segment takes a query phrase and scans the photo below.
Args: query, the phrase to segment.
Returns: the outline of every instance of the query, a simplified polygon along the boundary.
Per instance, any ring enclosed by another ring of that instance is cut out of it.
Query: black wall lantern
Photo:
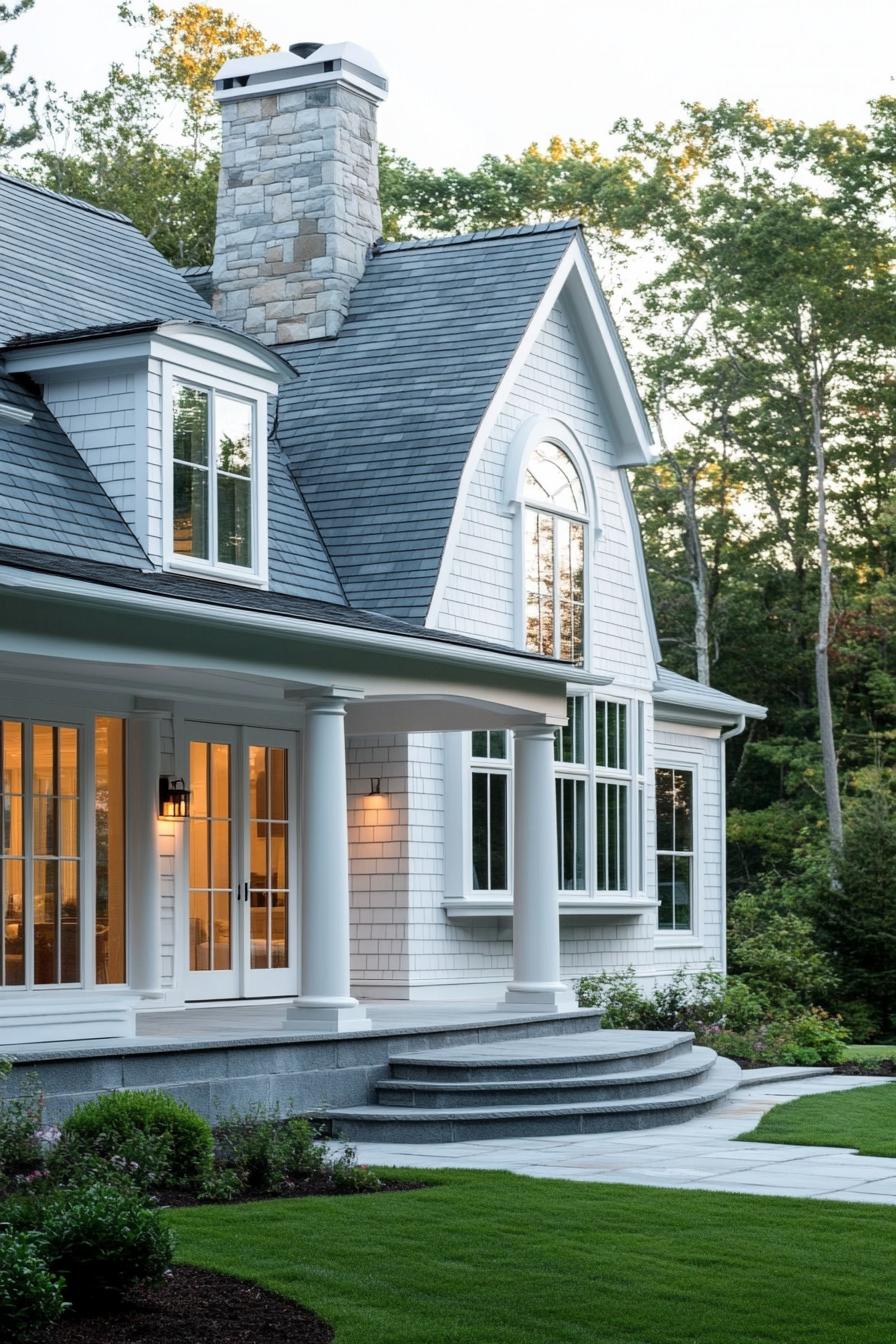
[[[159,782],[159,817],[169,819],[183,819],[189,816],[190,790],[186,788],[184,779],[167,776],[161,776]]]
[[[380,777],[370,777],[370,790],[368,796],[371,797],[377,797],[382,796],[381,781]]]

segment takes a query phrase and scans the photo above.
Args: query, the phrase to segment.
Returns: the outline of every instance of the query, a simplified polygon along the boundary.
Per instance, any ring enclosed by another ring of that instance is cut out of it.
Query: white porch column
[[[161,719],[167,715],[161,710],[139,710],[129,715],[127,728],[128,848],[129,896],[128,905],[128,979],[130,988],[147,998],[161,998],[161,907],[158,810],[161,763]]]
[[[302,858],[301,994],[286,1012],[290,1025],[323,1031],[359,1031],[371,1026],[367,1013],[350,994],[350,907],[345,729],[345,699],[335,697],[306,700],[303,745],[300,849]]]
[[[547,725],[514,729],[513,920],[514,977],[506,992],[505,1002],[518,1008],[528,1007],[535,1011],[566,1011],[576,1008],[576,996],[560,979],[560,954],[554,749],[554,730]]]

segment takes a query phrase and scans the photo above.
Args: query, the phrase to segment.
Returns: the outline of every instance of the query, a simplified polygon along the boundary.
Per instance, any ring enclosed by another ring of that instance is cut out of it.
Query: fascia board
[[[729,706],[713,708],[681,695],[674,697],[654,692],[653,697],[655,719],[663,722],[692,724],[719,727],[733,724],[742,716],[763,721],[768,713],[764,707],[743,702],[731,697]]]
[[[188,622],[295,636],[300,635],[319,645],[353,649],[369,649],[408,655],[421,660],[494,671],[541,683],[597,686],[610,684],[614,678],[553,662],[527,658],[517,654],[456,645],[438,640],[342,626],[319,621],[259,612],[106,587],[85,581],[10,568],[0,570],[0,586],[54,598],[63,598],[89,606],[111,606],[130,611],[148,612]]]

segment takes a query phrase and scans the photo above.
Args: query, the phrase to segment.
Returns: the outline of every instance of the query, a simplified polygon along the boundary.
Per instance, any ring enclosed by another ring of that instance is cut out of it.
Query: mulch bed
[[[335,1333],[323,1320],[297,1303],[272,1292],[216,1272],[183,1265],[173,1268],[172,1277],[159,1286],[132,1290],[121,1302],[104,1308],[93,1315],[66,1318],[42,1337],[42,1344],[178,1344],[179,1340],[195,1344],[315,1344],[329,1344]]]
[[[834,1073],[851,1076],[891,1076],[896,1077],[896,1060],[886,1059],[870,1062],[862,1062],[855,1060],[848,1060],[836,1065],[823,1067],[831,1067]],[[746,1072],[755,1069],[773,1067],[766,1062],[745,1059],[733,1056],[728,1056]]]
[[[180,1190],[159,1191],[156,1195],[158,1204],[168,1208],[201,1207],[227,1207],[239,1204],[268,1200],[291,1199],[314,1196],[342,1197],[347,1196],[355,1197],[426,1188],[426,1183],[383,1179],[376,1190],[337,1189],[325,1177],[307,1179],[290,1190],[268,1193],[248,1192],[226,1201],[198,1200],[194,1194]]]

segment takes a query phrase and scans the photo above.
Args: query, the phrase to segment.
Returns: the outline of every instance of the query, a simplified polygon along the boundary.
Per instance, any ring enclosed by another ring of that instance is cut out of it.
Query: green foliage
[[[238,1178],[241,1190],[256,1193],[273,1193],[282,1191],[287,1183],[296,1183],[318,1175],[324,1170],[326,1156],[322,1147],[314,1142],[313,1133],[308,1122],[300,1117],[281,1117],[278,1111],[259,1104],[243,1112],[234,1111],[216,1127],[215,1136],[219,1162],[225,1171],[233,1172]]]
[[[6,1188],[18,1177],[25,1176],[41,1166],[43,1158],[43,1152],[38,1132],[41,1123],[43,1107],[43,1098],[36,1078],[30,1078],[21,1094],[16,1097],[0,1096],[0,1190]]]
[[[328,1162],[327,1171],[335,1189],[344,1193],[361,1193],[378,1191],[382,1184],[380,1178],[366,1165],[357,1163],[356,1148],[347,1144],[340,1153]]]
[[[48,1268],[42,1256],[38,1240],[31,1233],[0,1229],[0,1336],[10,1344],[21,1344],[39,1335],[60,1318],[66,1305],[62,1279]]]
[[[855,798],[847,810],[843,848],[835,867],[835,880],[813,901],[814,921],[840,977],[845,998],[863,1000],[876,1016],[876,1033],[888,1033],[896,1022],[896,808],[880,781],[873,791]]]
[[[812,920],[793,909],[786,884],[768,876],[759,890],[741,893],[731,904],[729,911],[729,963],[731,970],[778,1008],[787,1008],[802,1004],[827,1001],[837,982],[830,960],[818,944]]]
[[[213,1140],[211,1126],[185,1104],[160,1091],[119,1091],[105,1094],[76,1108],[63,1125],[58,1162],[75,1169],[86,1160],[102,1159],[127,1172],[147,1188],[197,1188],[211,1171]]]
[[[76,1306],[88,1303],[99,1294],[119,1294],[134,1285],[159,1281],[169,1267],[174,1251],[174,1235],[162,1220],[158,1210],[150,1206],[140,1192],[98,1182],[74,1188],[59,1188],[40,1203],[36,1242],[49,1268],[64,1279],[66,1294]]]
[[[605,972],[595,976],[582,978],[578,983],[578,1002],[581,1007],[603,1008],[602,1026],[609,1029],[672,1030],[691,1030],[701,1035],[726,1024],[736,1031],[761,1022],[767,1003],[744,982],[713,972],[690,974],[682,968],[650,995],[643,994],[637,984],[633,967],[621,972]]]
[[[39,131],[36,118],[37,86],[33,78],[28,77],[18,83],[11,82],[17,55],[17,47],[6,50],[0,48],[0,156],[23,147],[35,139]],[[12,4],[0,2],[0,24],[11,22],[32,8],[35,0],[15,0]],[[25,122],[13,130],[7,123],[7,113],[10,108],[25,112]]]

